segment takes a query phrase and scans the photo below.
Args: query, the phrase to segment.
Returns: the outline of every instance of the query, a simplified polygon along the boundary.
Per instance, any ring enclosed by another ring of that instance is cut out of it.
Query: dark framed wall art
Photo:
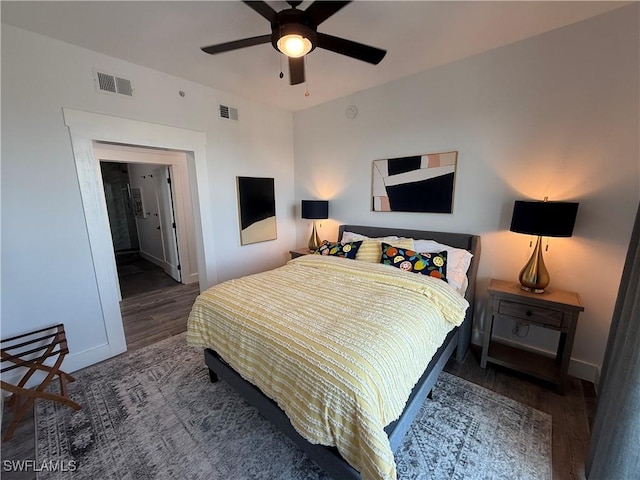
[[[237,185],[240,225],[240,233],[241,245],[244,245],[277,239],[274,178],[237,177]]]
[[[454,188],[457,159],[457,151],[447,152],[377,160],[373,161],[372,196],[372,211],[420,212],[433,213],[452,213],[453,207]]]

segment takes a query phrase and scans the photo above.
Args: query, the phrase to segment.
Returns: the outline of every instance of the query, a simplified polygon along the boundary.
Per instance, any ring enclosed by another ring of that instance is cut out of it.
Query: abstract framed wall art
[[[244,245],[277,239],[274,178],[237,177],[238,204],[239,208],[241,245]]]
[[[403,212],[452,213],[453,209],[454,185],[458,151],[447,152],[377,160],[373,160],[372,195],[372,211]]]

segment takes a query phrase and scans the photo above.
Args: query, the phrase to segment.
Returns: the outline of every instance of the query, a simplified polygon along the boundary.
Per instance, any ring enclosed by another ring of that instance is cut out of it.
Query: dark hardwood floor
[[[180,333],[186,331],[186,322],[191,308],[196,297],[199,293],[199,283],[185,285],[179,285],[136,295],[121,301],[121,310],[123,318],[123,323],[128,350],[135,350]]]
[[[181,284],[175,280],[164,272],[162,268],[147,260],[140,256],[139,252],[121,252],[116,254],[116,262],[122,298],[124,300],[140,294],[151,292],[169,287],[179,286]]]
[[[479,347],[473,346],[463,362],[450,361],[444,369],[448,372],[542,411],[552,415],[552,459],[554,480],[569,480],[584,479],[584,467],[590,436],[590,430],[595,410],[596,396],[593,384],[570,376],[565,395],[560,395],[547,385],[516,373],[490,365],[486,370],[479,367]],[[198,294],[198,284],[181,285],[174,282],[173,286],[167,286],[148,292],[138,292],[123,299],[121,306],[126,337],[129,350],[137,349],[186,330],[186,322],[191,305]],[[35,460],[34,417],[31,411],[21,423],[12,440],[2,443],[2,460]],[[10,472],[2,471],[2,478],[21,480],[34,480],[34,472]],[[2,432],[11,420],[11,412],[5,410],[2,421]]]
[[[122,297],[120,305],[128,351],[138,349],[182,332],[186,330],[186,321],[190,310],[196,297],[199,293],[199,286],[198,282],[186,285],[179,283],[165,273],[163,269],[141,257],[136,253],[117,255],[118,273]]]

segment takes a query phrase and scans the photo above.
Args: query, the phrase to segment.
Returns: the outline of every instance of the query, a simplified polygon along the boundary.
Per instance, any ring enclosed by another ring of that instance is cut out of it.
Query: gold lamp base
[[[550,281],[550,277],[543,260],[541,243],[542,243],[541,236],[538,236],[536,245],[530,259],[520,272],[519,279],[522,290],[539,294],[544,293],[544,290],[548,285]]]
[[[308,243],[308,247],[310,251],[315,251],[320,245],[320,240],[316,227],[316,223],[314,219],[313,223],[312,232]]]

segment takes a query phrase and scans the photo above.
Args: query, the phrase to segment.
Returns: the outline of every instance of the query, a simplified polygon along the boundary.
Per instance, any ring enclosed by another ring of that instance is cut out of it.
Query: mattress
[[[191,345],[213,349],[239,374],[276,402],[287,415],[296,431],[311,443],[336,447],[345,460],[361,473],[363,479],[396,479],[395,462],[384,427],[399,417],[411,391],[449,331],[463,321],[468,302],[443,280],[407,272],[385,265],[317,255],[307,255],[296,259],[277,269],[225,282],[208,289],[197,298],[189,318],[187,338]]]

